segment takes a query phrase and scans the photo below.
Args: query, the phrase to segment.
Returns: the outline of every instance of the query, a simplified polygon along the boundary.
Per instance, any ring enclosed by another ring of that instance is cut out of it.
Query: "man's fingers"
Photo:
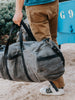
[[[20,26],[21,20],[16,20],[18,19],[13,18],[13,22],[19,26]]]
[[[18,23],[18,26],[20,26],[20,23]]]
[[[13,18],[13,22],[19,26],[20,26],[21,21],[23,17],[23,14],[21,13],[15,13],[14,17]]]

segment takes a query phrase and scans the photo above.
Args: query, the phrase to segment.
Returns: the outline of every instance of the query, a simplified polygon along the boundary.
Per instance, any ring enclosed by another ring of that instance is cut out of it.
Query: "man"
[[[51,39],[57,44],[56,38],[57,36],[57,27],[58,11],[58,0],[25,0],[25,3],[24,0],[16,0],[16,5],[15,14],[13,18],[13,21],[14,23],[19,25],[20,27],[20,23],[21,21],[23,16],[22,11],[23,4],[25,5],[26,9],[26,11],[27,15],[31,30],[33,34],[37,41],[40,41],[46,38],[50,38]],[[46,95],[60,95],[64,94],[64,82],[63,77],[60,77],[60,78],[54,81],[53,82],[57,88],[57,89],[54,88],[52,84],[51,84],[47,87],[45,87],[40,89],[40,93]]]

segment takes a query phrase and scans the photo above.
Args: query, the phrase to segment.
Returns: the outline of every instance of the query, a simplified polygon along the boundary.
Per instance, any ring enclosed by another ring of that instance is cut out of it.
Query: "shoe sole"
[[[64,95],[64,91],[61,91],[61,93],[59,92],[52,93],[48,93],[44,92],[43,94],[42,89],[40,89],[40,94],[48,96],[54,95],[52,96],[59,96]]]

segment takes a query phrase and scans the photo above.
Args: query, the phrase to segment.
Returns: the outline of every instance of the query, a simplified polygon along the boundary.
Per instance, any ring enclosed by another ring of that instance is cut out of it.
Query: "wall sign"
[[[58,23],[58,32],[72,33],[75,33],[75,1],[65,1],[67,2],[63,2],[59,3],[59,10]]]

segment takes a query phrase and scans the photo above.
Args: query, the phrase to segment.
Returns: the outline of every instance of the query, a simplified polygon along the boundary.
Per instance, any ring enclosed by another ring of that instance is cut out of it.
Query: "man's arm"
[[[16,0],[16,4],[15,13],[13,18],[13,22],[16,24],[20,26],[21,21],[23,17],[22,10],[24,2],[24,0]]]

